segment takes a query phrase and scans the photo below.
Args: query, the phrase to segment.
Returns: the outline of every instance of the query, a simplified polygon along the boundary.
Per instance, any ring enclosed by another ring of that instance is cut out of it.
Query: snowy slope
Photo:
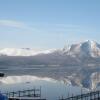
[[[56,49],[52,50],[49,50],[41,51],[28,48],[23,48],[19,49],[18,47],[18,49],[14,48],[2,48],[4,49],[0,49],[0,55],[13,56],[33,56],[39,54],[47,54],[52,52]]]
[[[100,56],[100,44],[96,43],[95,41],[91,41],[87,40],[87,41],[82,42],[78,44],[71,45],[69,52],[69,55],[75,56],[84,57],[85,56],[96,57]]]

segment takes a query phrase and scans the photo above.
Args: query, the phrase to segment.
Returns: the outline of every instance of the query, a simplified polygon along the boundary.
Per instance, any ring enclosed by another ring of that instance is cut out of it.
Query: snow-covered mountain
[[[21,64],[21,65],[25,64],[24,65],[28,64],[37,65],[57,65],[62,66],[66,65],[69,66],[82,65],[86,66],[84,65],[92,66],[96,66],[94,65],[99,66],[100,64],[100,44],[97,43],[93,41],[88,41],[90,40],[76,44],[74,44],[69,47],[65,47],[61,49],[55,49],[40,51],[36,51],[32,49],[26,48],[21,49],[9,48],[0,49],[0,56],[1,54],[0,58],[1,62],[0,63],[3,64],[12,65],[10,64],[14,65],[17,64],[17,65]]]
[[[76,56],[81,56],[79,57],[86,56],[96,57],[100,56],[100,44],[96,43],[98,42],[92,41],[87,40],[87,41],[79,43],[80,44],[75,44],[71,46],[69,51],[69,55]]]
[[[42,51],[44,50],[40,51],[38,49],[38,51],[33,49],[27,48],[18,49],[14,48],[6,48],[0,49],[0,55],[13,56],[34,56],[40,54],[38,55],[43,54],[51,54],[57,52],[57,53],[60,52],[58,53],[62,54],[66,55],[64,54],[69,55],[74,57],[78,57],[76,56],[81,57],[88,56],[95,57],[99,57],[100,55],[100,44],[99,44],[94,41],[90,41],[89,40],[76,44],[72,44],[69,48],[65,48],[65,47],[62,49],[56,49],[46,50]]]

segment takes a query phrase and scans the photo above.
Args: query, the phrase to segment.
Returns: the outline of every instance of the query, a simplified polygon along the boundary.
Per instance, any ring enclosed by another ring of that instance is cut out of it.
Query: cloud
[[[0,27],[5,27],[6,28],[7,27],[20,29],[24,31],[25,29],[26,33],[28,30],[28,32],[39,33],[58,33],[56,34],[61,33],[68,33],[74,31],[74,32],[79,31],[80,31],[79,28],[79,26],[77,25],[73,25],[59,24],[48,24],[50,25],[46,24],[43,24],[43,23],[38,25],[38,27],[36,24],[35,27],[32,27],[28,25],[25,23],[19,21],[11,20],[0,20]],[[40,25],[42,26],[40,27],[39,25]]]
[[[0,20],[0,26],[8,27],[19,28],[23,28],[27,26],[24,24],[24,23],[12,20]]]
[[[26,33],[41,33],[52,34],[50,33],[54,34],[58,34],[73,33],[89,33],[90,31],[91,30],[84,28],[86,29],[83,28],[79,25],[65,24],[58,24],[60,23],[54,24],[42,24],[44,23],[40,24],[40,22],[37,26],[37,24],[34,25],[33,23],[33,26],[28,25],[25,23],[19,21],[13,20],[0,20],[0,25],[1,29],[3,26],[6,30],[7,26],[9,28],[10,27],[11,28],[15,28],[21,31],[22,33],[22,31]]]
[[[40,32],[37,28],[31,27],[25,23],[19,21],[11,20],[0,20],[0,27],[5,27],[6,29],[6,27],[19,29],[27,32]]]

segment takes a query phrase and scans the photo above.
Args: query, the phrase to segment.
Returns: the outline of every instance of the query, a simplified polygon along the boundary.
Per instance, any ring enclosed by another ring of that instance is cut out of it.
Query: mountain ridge
[[[44,54],[49,54],[54,53],[59,51],[59,53],[69,55],[75,57],[79,56],[77,57],[87,56],[96,57],[100,57],[100,44],[98,44],[98,43],[94,41],[86,40],[86,41],[75,44],[72,44],[70,47],[66,48],[66,47],[59,49],[42,50],[40,51],[41,50],[36,50],[29,48],[16,48],[18,49],[14,48],[6,48],[0,49],[0,55],[11,56],[34,56]]]

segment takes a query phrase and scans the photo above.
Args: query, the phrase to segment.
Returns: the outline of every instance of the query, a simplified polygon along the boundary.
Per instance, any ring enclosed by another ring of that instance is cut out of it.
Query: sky
[[[92,40],[97,41],[99,44],[100,42],[100,0],[0,0],[0,48],[26,48],[43,49],[62,48],[65,46],[63,45],[68,45],[82,41],[88,40]]]

